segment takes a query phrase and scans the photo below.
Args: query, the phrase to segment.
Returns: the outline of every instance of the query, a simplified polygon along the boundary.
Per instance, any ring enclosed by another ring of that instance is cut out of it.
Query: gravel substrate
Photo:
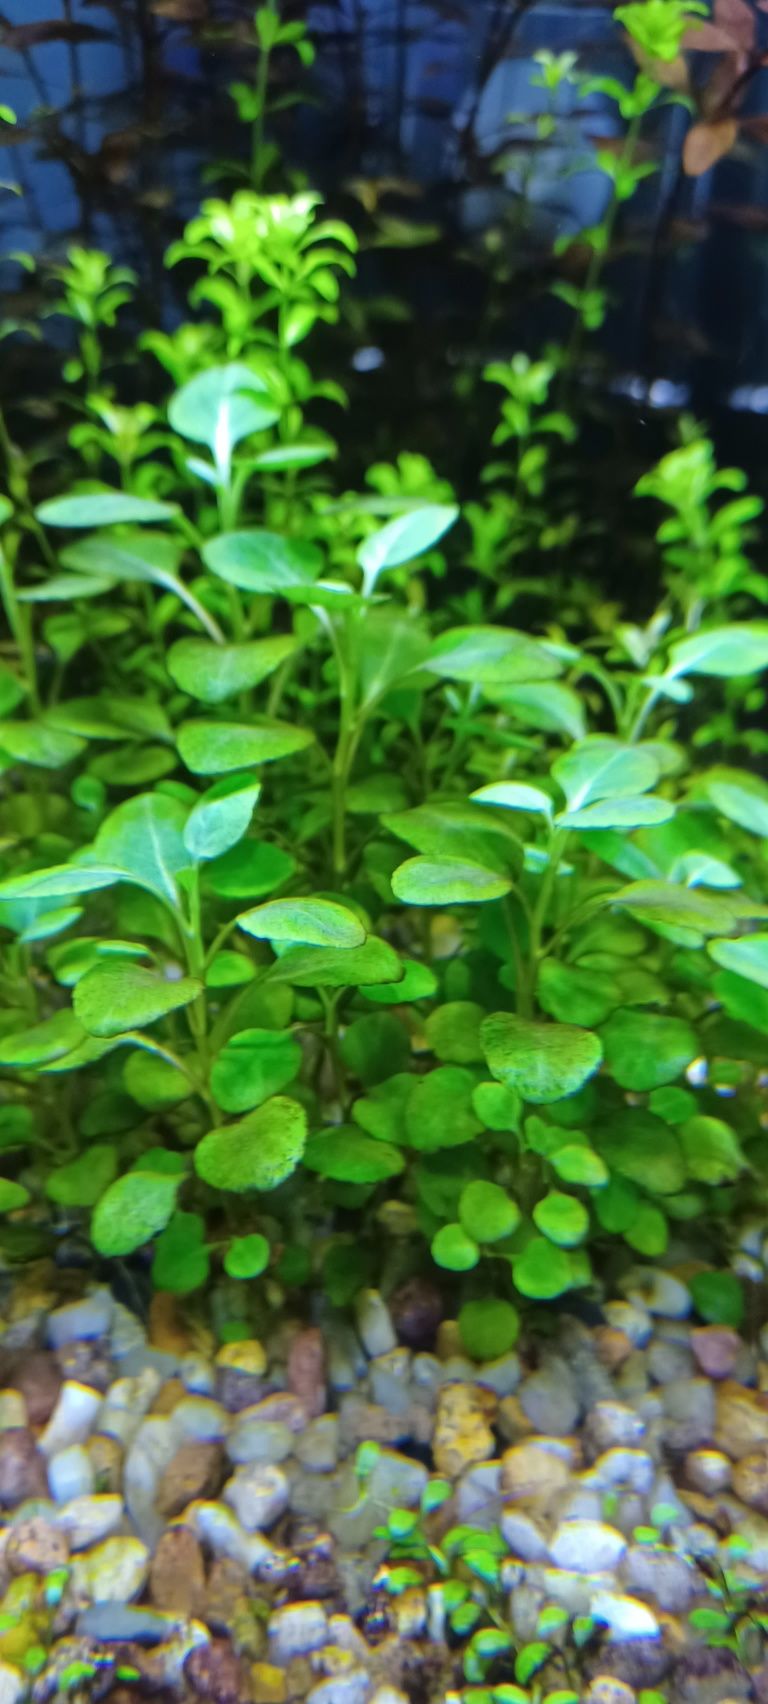
[[[394,1594],[386,1546],[375,1533],[393,1508],[417,1508],[431,1474],[450,1480],[454,1493],[425,1523],[433,1544],[458,1523],[504,1536],[500,1581],[491,1589],[457,1566],[483,1610],[479,1625],[510,1627],[515,1644],[489,1671],[488,1686],[514,1681],[514,1651],[546,1634],[551,1650],[536,1678],[542,1694],[569,1691],[587,1704],[630,1704],[653,1688],[674,1704],[720,1704],[740,1698],[768,1704],[768,1659],[760,1617],[768,1608],[768,1340],[749,1344],[731,1328],[691,1324],[689,1292],[672,1274],[642,1270],[593,1327],[563,1313],[535,1343],[484,1366],[462,1358],[452,1322],[429,1326],[429,1295],[415,1286],[391,1311],[374,1291],[360,1297],[357,1332],[337,1317],[316,1325],[288,1324],[265,1346],[254,1340],[216,1347],[168,1296],[155,1298],[147,1328],[102,1287],[64,1303],[51,1272],[28,1276],[12,1293],[0,1332],[0,1704],[76,1699],[207,1701],[216,1704],[453,1704],[474,1694],[461,1668],[467,1641],[447,1628],[445,1592],[429,1562],[416,1564],[423,1579]],[[700,1609],[717,1608],[725,1572],[728,1628],[702,1630]],[[380,1444],[361,1473],[359,1445]]]

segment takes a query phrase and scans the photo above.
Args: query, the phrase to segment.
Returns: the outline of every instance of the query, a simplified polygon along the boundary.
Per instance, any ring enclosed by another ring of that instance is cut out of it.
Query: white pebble
[[[51,1456],[48,1465],[48,1481],[51,1494],[57,1503],[69,1503],[73,1498],[90,1495],[94,1487],[94,1471],[91,1457],[82,1444],[70,1446],[57,1452]]]
[[[590,1612],[594,1618],[608,1628],[609,1642],[659,1636],[660,1631],[658,1621],[649,1608],[637,1599],[619,1594],[602,1591],[594,1594],[591,1601]]]
[[[71,1342],[97,1339],[105,1336],[109,1333],[113,1318],[114,1304],[110,1291],[102,1286],[80,1300],[55,1309],[48,1316],[47,1335],[50,1346],[56,1350]]]
[[[101,1393],[75,1381],[67,1381],[62,1385],[55,1408],[39,1440],[39,1447],[48,1457],[74,1444],[84,1443],[95,1428],[95,1418],[102,1406],[103,1400]]]

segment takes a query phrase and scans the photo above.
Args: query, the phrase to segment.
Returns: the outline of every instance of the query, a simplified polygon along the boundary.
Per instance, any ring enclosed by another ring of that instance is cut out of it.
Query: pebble
[[[139,1595],[145,1584],[149,1573],[150,1553],[146,1545],[136,1538],[128,1536],[110,1538],[93,1548],[74,1557],[72,1561],[72,1585],[75,1592],[93,1602],[126,1603]]]
[[[597,1591],[591,1599],[590,1612],[596,1620],[607,1627],[609,1641],[618,1641],[654,1638],[660,1634],[659,1622],[649,1607],[635,1598],[607,1591]]]
[[[584,1429],[585,1437],[596,1456],[614,1447],[635,1447],[644,1436],[646,1428],[642,1417],[629,1405],[611,1400],[603,1400],[594,1405],[587,1414]]]
[[[291,1455],[295,1444],[299,1443],[285,1423],[248,1418],[248,1410],[236,1419],[227,1441],[227,1453],[233,1463],[242,1464],[256,1462],[272,1465],[278,1465]]]
[[[30,1425],[38,1427],[45,1425],[54,1409],[62,1382],[61,1372],[53,1354],[42,1350],[22,1355],[14,1367],[12,1382],[23,1398],[26,1408],[27,1421]]]
[[[67,1534],[70,1549],[74,1551],[86,1549],[108,1537],[122,1523],[124,1512],[123,1497],[116,1492],[75,1497],[56,1513],[56,1524]]]
[[[27,1426],[28,1418],[27,1404],[20,1390],[8,1388],[0,1391],[0,1431],[11,1429],[22,1429]]]
[[[172,1526],[163,1534],[152,1558],[149,1577],[149,1593],[153,1604],[159,1610],[185,1616],[195,1616],[205,1612],[205,1573],[201,1546],[194,1533],[186,1525]]]
[[[48,1464],[48,1481],[51,1494],[57,1503],[68,1503],[73,1498],[90,1495],[94,1488],[95,1477],[93,1461],[83,1444],[75,1444],[57,1452],[50,1457]]]
[[[72,1380],[65,1380],[61,1387],[56,1406],[39,1440],[39,1447],[48,1457],[70,1446],[84,1444],[94,1429],[96,1417],[102,1406],[103,1394],[94,1388]]]
[[[713,1439],[717,1446],[734,1460],[753,1452],[757,1447],[768,1444],[768,1394],[757,1392],[727,1380],[718,1385],[716,1393],[716,1418]]]
[[[294,1454],[303,1467],[314,1472],[329,1472],[337,1466],[340,1452],[340,1432],[338,1415],[329,1413],[312,1420],[304,1433],[296,1437],[294,1445]]]
[[[556,1530],[551,1543],[550,1552],[552,1560],[558,1567],[582,1573],[605,1572],[614,1570],[627,1549],[625,1536],[615,1528],[597,1520],[589,1519],[564,1520]]]
[[[413,1349],[426,1349],[431,1347],[444,1314],[443,1298],[437,1285],[427,1279],[417,1276],[405,1281],[391,1296],[389,1306],[393,1326],[400,1341]]]
[[[213,1397],[215,1393],[216,1381],[214,1370],[209,1361],[200,1354],[192,1352],[183,1357],[179,1365],[178,1376],[185,1389],[192,1394]]]
[[[540,1517],[510,1505],[502,1511],[500,1525],[502,1534],[513,1556],[527,1562],[543,1562],[549,1560],[549,1541],[546,1527]]]
[[[655,1466],[652,1456],[646,1451],[622,1447],[616,1447],[605,1452],[594,1461],[590,1470],[582,1476],[582,1484],[605,1490],[629,1490],[642,1494],[650,1493],[654,1480]]]
[[[33,1433],[25,1428],[7,1430],[0,1435],[0,1506],[12,1508],[31,1498],[47,1496],[48,1488],[45,1460],[39,1452]]]
[[[433,1440],[433,1455],[437,1471],[455,1479],[469,1465],[487,1460],[493,1454],[494,1442],[490,1419],[495,1409],[495,1398],[480,1385],[460,1383],[446,1386],[439,1393]]]
[[[114,1304],[110,1291],[105,1287],[100,1287],[78,1301],[55,1309],[48,1315],[47,1328],[48,1342],[55,1350],[72,1342],[105,1338],[109,1333],[113,1318]]]
[[[686,1482],[692,1489],[706,1495],[714,1495],[730,1487],[732,1475],[732,1465],[728,1457],[720,1451],[703,1448],[691,1452],[685,1457],[684,1470]]]
[[[369,1359],[389,1352],[397,1347],[398,1339],[389,1310],[381,1294],[376,1289],[364,1289],[359,1294],[356,1306],[356,1323],[360,1340]]]
[[[0,1660],[0,1704],[17,1704],[27,1693],[28,1680],[15,1666],[7,1662]]]
[[[700,1370],[709,1378],[718,1380],[728,1378],[733,1374],[744,1348],[742,1340],[735,1331],[723,1326],[712,1325],[695,1329],[691,1334],[691,1348]]]
[[[297,1334],[290,1346],[287,1364],[287,1388],[300,1400],[311,1420],[324,1413],[327,1401],[327,1376],[325,1343],[322,1333],[317,1327],[308,1327]]]
[[[475,1464],[463,1473],[456,1488],[455,1501],[456,1520],[460,1524],[470,1525],[486,1531],[499,1522],[502,1507],[501,1462],[496,1459]]]
[[[289,1498],[289,1485],[285,1474],[279,1467],[259,1464],[249,1464],[238,1468],[233,1476],[224,1486],[223,1497],[234,1510],[242,1526],[251,1531],[266,1529],[274,1525],[286,1510]]]
[[[653,1267],[639,1267],[628,1274],[622,1286],[629,1302],[634,1306],[651,1314],[671,1319],[686,1319],[690,1313],[692,1306],[691,1296],[685,1284],[668,1272]]]
[[[290,1560],[287,1554],[278,1550],[260,1533],[248,1533],[233,1511],[220,1502],[201,1502],[192,1503],[185,1513],[186,1521],[193,1526],[198,1538],[212,1550],[216,1556],[225,1556],[241,1564],[250,1573],[256,1573],[259,1577],[281,1579],[288,1572]]]
[[[501,1484],[503,1493],[516,1503],[547,1503],[568,1485],[571,1474],[571,1451],[558,1440],[538,1437],[517,1445],[505,1452],[502,1458]]]
[[[583,1704],[635,1704],[636,1698],[635,1690],[620,1680],[608,1675],[597,1675],[591,1682],[583,1698]]]
[[[367,1490],[370,1500],[388,1510],[393,1506],[414,1507],[418,1504],[429,1477],[427,1467],[412,1458],[382,1447],[367,1480]]]
[[[374,1402],[400,1415],[408,1415],[412,1398],[410,1383],[412,1356],[410,1349],[400,1347],[374,1359],[369,1365],[370,1390]]]
[[[285,1666],[293,1659],[320,1649],[326,1644],[328,1637],[328,1618],[321,1603],[306,1601],[302,1603],[283,1606],[272,1613],[268,1625],[270,1658],[275,1664]]]
[[[371,1679],[368,1669],[358,1668],[325,1679],[312,1688],[306,1696],[306,1704],[367,1704],[371,1689]]]
[[[502,1399],[514,1394],[518,1387],[521,1377],[521,1365],[519,1357],[513,1350],[493,1361],[485,1363],[476,1369],[475,1378],[477,1383],[493,1391],[498,1398]]]
[[[574,1432],[579,1416],[579,1404],[566,1363],[555,1358],[549,1363],[522,1381],[518,1393],[521,1408],[536,1432],[553,1436],[564,1436]]]
[[[122,1488],[124,1451],[118,1440],[111,1436],[99,1432],[92,1435],[85,1446],[93,1467],[97,1492],[117,1492]]]
[[[665,1418],[664,1437],[667,1446],[674,1451],[688,1451],[711,1442],[715,1427],[715,1389],[707,1379],[699,1377],[673,1380],[664,1385],[661,1394]]]
[[[220,1486],[223,1468],[223,1452],[219,1442],[185,1442],[164,1468],[158,1482],[155,1503],[158,1514],[168,1520],[180,1515],[189,1503],[196,1499],[208,1499],[217,1495]]]
[[[644,1305],[626,1301],[609,1301],[604,1306],[604,1314],[610,1328],[621,1333],[627,1338],[634,1348],[644,1348],[648,1343],[653,1333],[653,1324],[648,1308]]]
[[[737,1496],[761,1514],[768,1515],[768,1444],[740,1458],[733,1467],[732,1480],[733,1489]]]
[[[649,1546],[636,1545],[627,1550],[622,1569],[625,1584],[633,1591],[651,1599],[655,1606],[663,1611],[675,1614],[685,1614],[702,1580],[685,1558],[668,1550],[656,1550]]]
[[[184,1675],[197,1696],[214,1704],[247,1704],[250,1694],[245,1681],[242,1661],[231,1644],[224,1641],[217,1640],[200,1646],[191,1652],[184,1666]]]
[[[19,1521],[11,1528],[4,1551],[4,1559],[13,1574],[31,1573],[44,1575],[67,1565],[69,1552],[66,1534],[44,1517],[37,1516]]]

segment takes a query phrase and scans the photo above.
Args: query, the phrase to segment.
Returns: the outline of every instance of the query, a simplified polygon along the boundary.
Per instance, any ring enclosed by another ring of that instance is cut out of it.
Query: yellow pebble
[[[262,1344],[257,1339],[240,1341],[224,1345],[218,1351],[216,1357],[216,1365],[225,1368],[231,1368],[239,1372],[258,1376],[266,1372],[267,1360]]]
[[[255,1662],[251,1668],[251,1674],[255,1704],[285,1704],[287,1697],[287,1688],[285,1671],[269,1663]]]

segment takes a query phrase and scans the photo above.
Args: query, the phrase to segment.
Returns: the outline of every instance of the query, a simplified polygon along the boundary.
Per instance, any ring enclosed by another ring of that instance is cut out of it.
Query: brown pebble
[[[202,1549],[193,1531],[182,1525],[169,1528],[161,1536],[152,1561],[149,1580],[149,1595],[155,1607],[164,1612],[191,1617],[201,1616],[204,1612],[206,1597],[205,1574]]]
[[[184,1674],[196,1695],[212,1704],[252,1704],[253,1696],[250,1677],[245,1666],[229,1643],[222,1640],[214,1640],[210,1644],[200,1646],[191,1652],[184,1666]]]
[[[22,1394],[26,1405],[28,1421],[31,1426],[44,1426],[50,1417],[57,1402],[62,1382],[61,1372],[53,1354],[45,1351],[37,1351],[24,1355],[15,1363],[10,1383]]]
[[[25,1428],[11,1428],[0,1435],[0,1506],[13,1507],[31,1498],[45,1498],[48,1494],[47,1472],[44,1458],[38,1450],[33,1434]]]
[[[607,1326],[599,1326],[593,1333],[593,1341],[599,1362],[610,1370],[618,1369],[627,1359],[632,1352],[632,1343],[627,1334],[618,1328]]]
[[[161,1475],[155,1501],[158,1514],[167,1519],[180,1515],[189,1503],[197,1499],[215,1497],[220,1489],[223,1477],[223,1451],[220,1444],[212,1442],[191,1441],[182,1445]]]
[[[163,1291],[157,1291],[153,1294],[149,1307],[149,1340],[152,1347],[166,1353],[182,1356],[192,1352],[195,1347],[192,1335],[182,1316],[178,1300],[174,1295]]]
[[[276,1391],[240,1412],[241,1421],[249,1420],[281,1423],[294,1433],[305,1431],[308,1421],[307,1412],[302,1402],[291,1392]]]
[[[439,1391],[433,1443],[433,1455],[437,1471],[450,1477],[455,1477],[473,1464],[491,1459],[494,1453],[494,1441],[490,1423],[495,1415],[497,1401],[492,1392],[479,1385],[458,1383],[445,1386]]]
[[[45,1574],[67,1565],[69,1550],[66,1535],[43,1517],[37,1516],[20,1522],[12,1528],[4,1552],[4,1559],[13,1574],[33,1573]]]
[[[768,1514],[768,1445],[764,1445],[737,1461],[733,1468],[732,1484],[734,1492],[742,1501],[762,1514]]]
[[[208,1578],[204,1618],[215,1631],[230,1632],[242,1613],[243,1606],[248,1604],[250,1576],[242,1564],[230,1557],[219,1557],[213,1561]]]
[[[768,1396],[728,1380],[719,1383],[716,1389],[716,1419],[714,1443],[733,1459],[740,1459],[768,1442]]]
[[[107,1347],[98,1341],[84,1340],[68,1343],[55,1353],[62,1377],[66,1380],[83,1384],[102,1393],[106,1391],[113,1377],[113,1366]]]
[[[166,1416],[172,1413],[181,1401],[187,1397],[188,1393],[181,1379],[174,1377],[165,1382],[157,1392],[150,1406],[150,1411],[153,1415]]]
[[[289,1350],[287,1368],[287,1381],[289,1390],[300,1400],[310,1418],[316,1418],[325,1412],[327,1398],[325,1345],[322,1333],[318,1327],[307,1327],[295,1336]]]

